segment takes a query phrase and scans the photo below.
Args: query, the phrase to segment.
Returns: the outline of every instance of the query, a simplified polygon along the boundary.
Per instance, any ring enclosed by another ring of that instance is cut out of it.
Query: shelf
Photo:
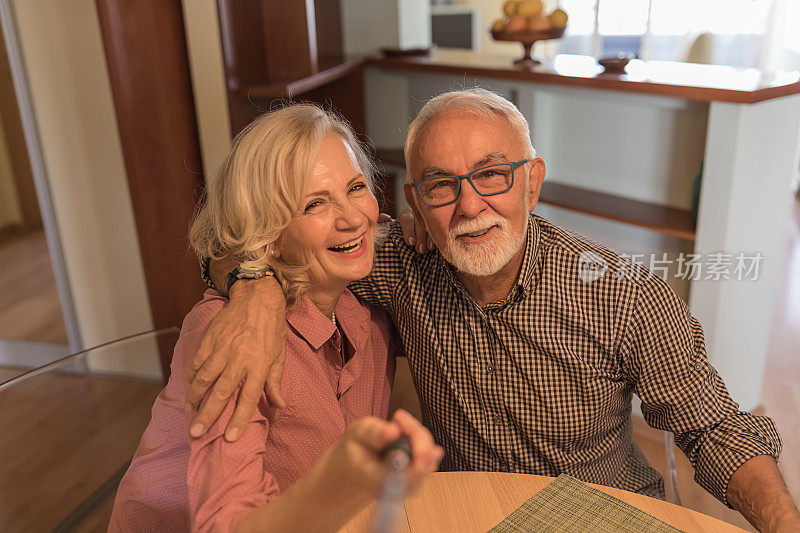
[[[690,211],[632,199],[573,186],[552,182],[544,181],[538,201],[554,206],[655,231],[664,234],[690,240],[695,240],[695,226]]]
[[[237,91],[240,96],[247,98],[293,98],[343,78],[362,69],[363,61],[347,61],[315,73],[301,79],[277,81],[262,85],[244,86]]]
[[[578,187],[544,180],[539,198],[540,202],[561,208],[639,227],[688,240],[695,240],[695,225],[690,211],[632,199]],[[398,149],[377,149],[376,156],[383,164],[399,167],[404,167],[403,151]]]
[[[706,102],[719,101],[749,104],[800,93],[800,72],[764,72],[754,69],[743,69],[724,66],[660,61],[631,61],[624,72],[619,74],[605,73],[593,57],[562,54],[531,67],[513,65],[510,58],[453,49],[436,49],[429,56],[393,58],[379,57],[369,58],[365,65],[388,70],[419,72],[454,76],[458,79],[489,78],[591,89],[597,89],[654,95]]]

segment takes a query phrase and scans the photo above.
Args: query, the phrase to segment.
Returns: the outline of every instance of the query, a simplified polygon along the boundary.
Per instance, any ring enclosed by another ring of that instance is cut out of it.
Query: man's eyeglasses
[[[473,171],[463,175],[453,176],[443,176],[430,178],[411,184],[416,190],[423,203],[429,207],[438,207],[448,205],[455,202],[459,197],[462,180],[466,179],[480,196],[491,196],[505,193],[513,187],[514,179],[514,170],[532,160],[524,158],[524,160],[508,163],[493,164]]]

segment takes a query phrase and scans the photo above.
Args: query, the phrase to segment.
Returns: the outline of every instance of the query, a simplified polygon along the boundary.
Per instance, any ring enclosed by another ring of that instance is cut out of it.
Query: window
[[[785,8],[786,10],[783,18],[784,22],[784,45],[800,55],[800,3],[796,0],[789,0],[786,4]]]
[[[559,0],[559,4],[570,15],[570,22],[561,44],[561,52],[594,55],[610,55],[624,51],[632,52],[644,59],[685,61],[696,38],[703,33],[713,34],[708,40],[707,48],[693,60],[743,67],[758,67],[772,0]],[[800,32],[786,30],[787,45],[800,51]],[[786,11],[796,11],[793,20],[800,18],[800,2],[790,0]]]

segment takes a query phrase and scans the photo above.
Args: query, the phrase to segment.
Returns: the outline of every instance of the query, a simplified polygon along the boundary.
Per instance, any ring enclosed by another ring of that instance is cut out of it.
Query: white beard
[[[465,274],[478,277],[484,277],[494,275],[511,261],[525,243],[527,225],[524,225],[522,231],[517,235],[512,234],[508,221],[498,215],[493,214],[484,216],[479,219],[466,220],[460,223],[448,234],[445,248],[442,252],[445,259],[459,271]],[[456,237],[468,233],[474,233],[487,230],[493,226],[497,226],[494,238],[487,242],[476,244],[468,244]]]

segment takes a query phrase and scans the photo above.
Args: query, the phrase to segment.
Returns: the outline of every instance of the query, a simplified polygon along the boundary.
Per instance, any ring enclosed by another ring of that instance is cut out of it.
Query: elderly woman
[[[281,392],[287,407],[278,410],[269,406],[264,396],[242,435],[234,443],[224,440],[224,430],[234,411],[233,399],[203,438],[191,439],[187,426],[196,413],[186,406],[184,368],[195,352],[212,319],[228,301],[210,289],[186,317],[174,353],[170,381],[154,403],[152,417],[116,496],[110,531],[336,530],[376,495],[384,474],[379,452],[402,435],[411,441],[414,459],[408,475],[412,484],[437,467],[442,455],[429,434],[410,414],[399,410],[390,422],[385,420],[395,368],[390,326],[384,314],[359,302],[346,288],[348,283],[366,276],[372,268],[378,208],[372,189],[371,163],[347,123],[311,105],[294,105],[260,117],[236,138],[229,155],[209,186],[206,201],[192,227],[190,237],[196,252],[209,257],[232,255],[246,260],[240,268],[256,272],[269,267],[285,289],[287,300],[287,351]]]

